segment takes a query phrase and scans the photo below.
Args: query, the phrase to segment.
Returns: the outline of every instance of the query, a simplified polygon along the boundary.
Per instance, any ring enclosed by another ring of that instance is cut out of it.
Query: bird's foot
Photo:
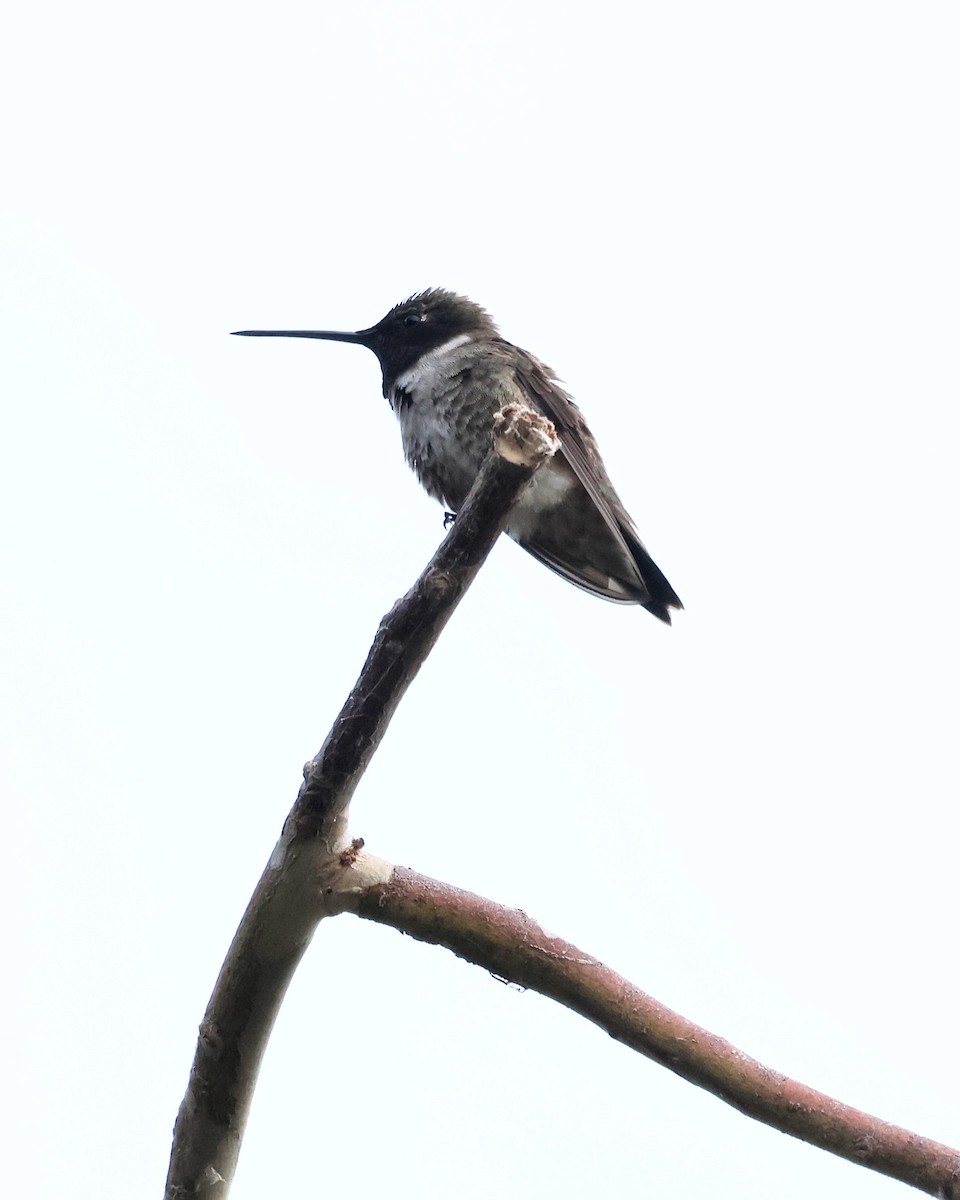
[[[443,530],[449,529],[451,525],[455,522],[457,514],[449,511],[444,512]]]

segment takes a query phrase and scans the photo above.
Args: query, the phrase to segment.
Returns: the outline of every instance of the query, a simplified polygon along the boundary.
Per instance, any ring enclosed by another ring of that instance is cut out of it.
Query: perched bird
[[[463,503],[490,447],[494,415],[511,401],[525,402],[554,423],[562,449],[537,472],[510,514],[505,532],[534,557],[582,589],[613,602],[641,605],[669,625],[671,608],[683,608],[680,599],[644,547],[607,474],[594,439],[571,397],[560,387],[552,370],[526,351],[503,339],[488,312],[467,298],[442,289],[428,289],[398,304],[374,326],[355,332],[284,330],[238,330],[241,336],[301,337],[360,344],[377,354],[383,373],[383,393],[399,420],[405,456],[426,491],[455,513]]]

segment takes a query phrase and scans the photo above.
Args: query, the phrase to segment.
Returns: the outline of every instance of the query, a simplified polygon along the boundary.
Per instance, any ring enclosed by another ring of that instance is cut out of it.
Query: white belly
[[[522,539],[532,537],[540,515],[547,509],[562,504],[576,483],[574,477],[567,471],[562,470],[549,460],[535,474],[530,484],[512,511],[507,527],[508,535]]]

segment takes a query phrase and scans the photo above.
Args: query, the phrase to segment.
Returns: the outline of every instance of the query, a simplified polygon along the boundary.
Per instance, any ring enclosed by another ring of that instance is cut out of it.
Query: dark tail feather
[[[670,608],[682,610],[684,606],[669,582],[653,560],[640,540],[632,530],[621,526],[621,532],[629,548],[644,586],[646,595],[639,597],[639,603],[651,613],[669,625],[671,621]]]

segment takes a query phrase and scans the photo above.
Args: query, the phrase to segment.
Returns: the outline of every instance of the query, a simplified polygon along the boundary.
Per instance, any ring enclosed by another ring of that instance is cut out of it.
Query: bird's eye
[[[404,315],[402,322],[405,327],[409,327],[414,326],[424,321],[424,314],[420,312],[415,311],[409,312]]]

